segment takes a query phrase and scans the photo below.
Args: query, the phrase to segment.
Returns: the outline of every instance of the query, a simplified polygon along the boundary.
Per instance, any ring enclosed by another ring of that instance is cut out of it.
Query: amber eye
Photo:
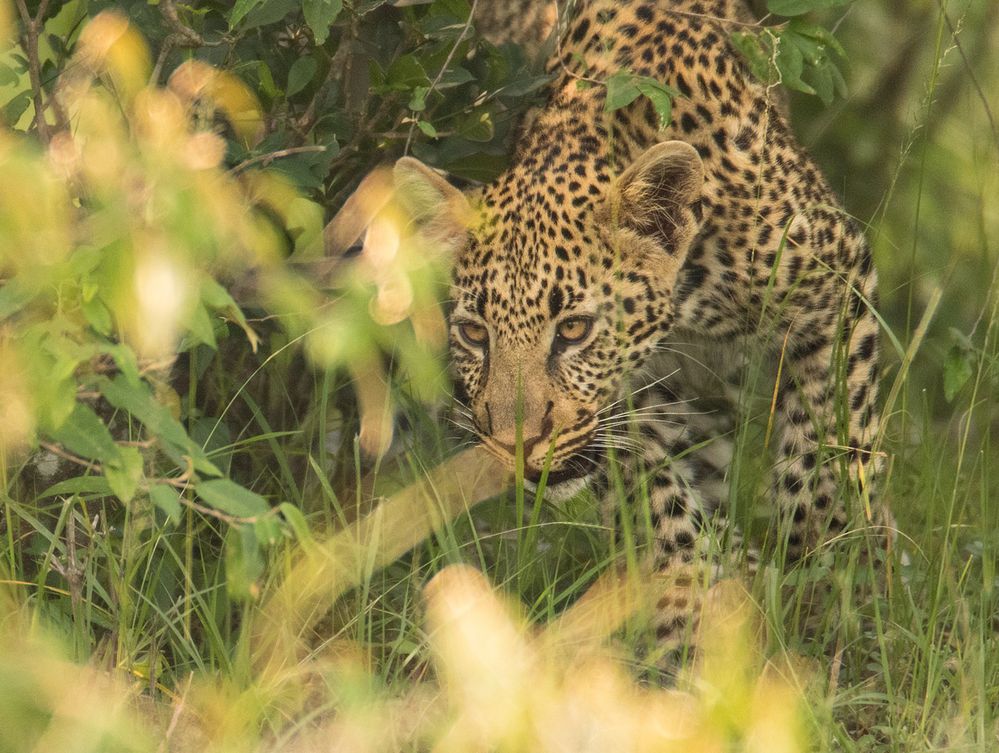
[[[465,321],[458,324],[458,330],[461,337],[467,344],[479,349],[488,343],[488,331],[484,325],[469,321]]]
[[[585,340],[592,330],[593,324],[593,320],[588,317],[572,317],[559,323],[557,330],[557,337],[560,342],[566,344],[576,344]]]

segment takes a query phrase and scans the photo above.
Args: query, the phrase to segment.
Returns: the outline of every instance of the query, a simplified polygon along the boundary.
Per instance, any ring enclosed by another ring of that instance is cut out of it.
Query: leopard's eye
[[[579,316],[566,319],[559,323],[556,332],[558,340],[564,344],[576,344],[581,342],[587,338],[591,331],[593,326],[593,318]]]
[[[484,325],[475,322],[465,321],[458,324],[458,331],[463,341],[467,344],[475,348],[483,348],[488,342],[488,331]]]

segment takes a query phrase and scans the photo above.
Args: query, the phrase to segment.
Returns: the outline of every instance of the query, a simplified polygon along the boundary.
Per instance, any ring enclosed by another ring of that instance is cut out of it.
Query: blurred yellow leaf
[[[127,104],[147,85],[151,70],[151,60],[148,48],[141,34],[132,27],[124,16],[114,11],[103,11],[87,24],[81,33],[77,54],[80,62],[97,73],[105,73],[111,78],[116,94]]]
[[[48,164],[38,159],[37,151],[30,141],[0,131],[0,239],[0,267],[12,266],[14,274],[23,273],[32,268],[49,266],[65,258],[71,248],[71,233],[72,209],[66,187]]]
[[[11,36],[13,28],[13,10],[8,0],[0,0],[0,44],[5,44],[9,36]]]
[[[191,311],[194,301],[194,286],[189,271],[179,264],[161,238],[154,235],[140,235],[137,239],[141,244],[135,251],[131,296],[125,296],[117,313],[119,320],[124,323],[129,338],[140,354],[150,358],[167,356],[173,352],[184,321]]]
[[[254,94],[244,82],[229,72],[216,69],[201,61],[189,60],[178,67],[171,76],[168,87],[190,103],[205,97],[224,114],[235,131],[248,147],[259,142],[263,129],[263,117],[259,103]]]
[[[30,439],[35,427],[33,391],[21,357],[8,331],[0,331],[0,462],[6,467],[8,457],[27,443]],[[7,473],[3,473],[5,483]]]

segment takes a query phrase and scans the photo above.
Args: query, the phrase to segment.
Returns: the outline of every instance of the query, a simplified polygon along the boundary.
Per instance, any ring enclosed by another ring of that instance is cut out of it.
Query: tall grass
[[[616,550],[592,498],[584,494],[557,507],[530,493],[500,489],[501,473],[471,451],[432,473],[455,444],[448,426],[416,400],[401,406],[407,426],[390,458],[372,469],[362,464],[350,386],[334,374],[305,371],[283,333],[269,331],[272,356],[194,348],[185,355],[192,378],[182,399],[203,409],[187,426],[216,462],[234,468],[249,487],[284,506],[288,537],[269,552],[248,599],[233,596],[223,550],[233,535],[224,522],[188,509],[170,526],[148,505],[125,506],[97,493],[47,494],[6,474],[0,549],[0,751],[499,750],[995,751],[999,749],[999,455],[994,443],[999,379],[999,297],[993,272],[999,267],[999,144],[986,108],[991,90],[966,83],[951,114],[936,111],[936,98],[950,66],[963,65],[942,12],[935,14],[911,118],[902,125],[890,187],[863,201],[884,280],[879,311],[886,328],[882,398],[886,413],[881,448],[888,459],[877,489],[898,518],[898,535],[888,556],[873,555],[866,535],[848,532],[804,564],[765,563],[734,602],[727,585],[710,601],[703,659],[677,680],[678,692],[650,688],[657,658],[641,614],[646,583],[608,577],[621,561],[636,563],[631,542]],[[763,370],[755,390],[747,390],[731,474],[734,515],[752,532],[769,510],[761,449],[769,407]],[[876,142],[869,130],[854,123],[842,127],[862,145]],[[949,401],[942,392],[955,371],[966,379]],[[830,128],[824,113],[808,122],[818,130]],[[372,498],[390,500],[371,518]],[[957,350],[947,327],[960,330]]]

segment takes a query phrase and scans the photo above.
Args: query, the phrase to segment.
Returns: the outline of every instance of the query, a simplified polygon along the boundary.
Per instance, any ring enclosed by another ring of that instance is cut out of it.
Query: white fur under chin
[[[581,477],[570,479],[554,485],[546,486],[544,495],[546,499],[552,502],[561,502],[570,499],[584,489],[588,484],[591,478],[591,474]],[[537,485],[529,480],[524,479],[523,483],[526,490],[533,492],[537,490]]]

